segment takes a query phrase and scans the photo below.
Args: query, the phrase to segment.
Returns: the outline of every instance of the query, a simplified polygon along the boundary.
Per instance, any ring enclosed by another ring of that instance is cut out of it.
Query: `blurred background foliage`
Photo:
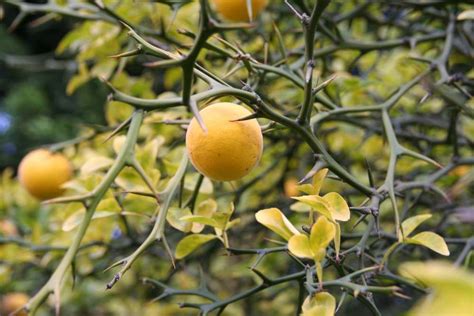
[[[3,171],[0,186],[0,234],[13,242],[0,245],[0,293],[21,292],[31,295],[46,282],[70,242],[84,211],[79,203],[58,206],[41,205],[22,189],[15,177],[15,168],[24,153],[37,146],[81,137],[63,150],[74,164],[76,177],[67,184],[68,194],[83,194],[95,188],[112,162],[124,136],[105,142],[109,131],[130,116],[133,107],[116,101],[107,101],[107,87],[97,79],[106,79],[120,91],[139,98],[164,98],[179,95],[182,75],[179,69],[156,70],[142,65],[155,60],[147,55],[123,59],[109,57],[136,47],[123,28],[103,21],[82,20],[39,13],[30,15],[12,30],[8,32],[19,12],[14,6],[4,5],[0,34],[0,167]],[[156,205],[153,199],[123,192],[148,190],[139,177],[129,169],[124,169],[99,206],[100,217],[93,220],[75,262],[76,272],[75,284],[68,278],[62,293],[62,314],[67,315],[195,315],[196,311],[178,308],[183,297],[175,297],[156,303],[151,302],[161,291],[139,282],[144,277],[160,280],[181,289],[195,288],[200,282],[202,268],[209,286],[221,297],[227,297],[252,286],[260,279],[247,269],[253,261],[247,256],[228,256],[220,243],[212,241],[180,262],[174,270],[161,244],[150,247],[112,291],[104,291],[106,282],[113,278],[113,271],[102,271],[140,245],[149,230]],[[265,131],[265,153],[259,166],[246,178],[233,184],[204,181],[196,201],[197,208],[210,200],[223,209],[233,200],[240,223],[229,231],[230,244],[237,248],[271,247],[276,236],[255,223],[254,214],[258,209],[275,206],[282,209],[297,228],[306,223],[307,217],[289,211],[296,182],[310,170],[314,162],[314,155],[295,133],[279,125]],[[350,50],[337,50],[317,61],[316,77],[338,76],[324,91],[324,96],[332,102],[348,107],[377,104],[422,71],[427,65],[409,57],[416,55],[434,58],[441,53],[443,41],[428,42],[409,47],[404,45],[385,50],[373,50],[362,55]],[[383,182],[389,159],[389,148],[382,134],[381,117],[361,117],[360,125],[329,120],[318,126],[318,134],[333,156],[363,183],[369,184],[365,163],[370,163],[376,182]],[[447,124],[452,110],[439,95],[434,95],[419,105],[427,91],[423,85],[418,85],[401,98],[392,112],[397,131],[410,134],[401,141],[409,148],[428,153],[441,164],[450,163],[452,146],[441,141],[446,137]],[[183,152],[184,130],[181,125],[168,122],[188,120],[191,116],[184,107],[148,114],[140,133],[137,158],[158,189],[163,189],[176,170]],[[449,204],[432,193],[422,196],[410,208],[410,214],[432,212],[434,217],[424,226],[433,228],[447,238],[466,239],[472,236],[473,171],[470,166],[459,166],[436,183],[454,203]],[[442,19],[424,18],[422,9],[410,11],[382,1],[365,7],[366,15],[340,23],[340,30],[346,37],[371,42],[394,39],[417,33],[410,25],[423,26],[425,31],[446,30]],[[267,43],[271,52],[269,64],[282,60],[281,42],[271,22],[277,22],[291,61],[298,65],[298,50],[303,44],[299,22],[290,16],[282,1],[274,1],[261,16],[255,30],[226,33],[225,38],[229,43],[236,43],[258,60],[264,60]],[[197,31],[198,10],[196,0],[180,9],[151,1],[103,1],[131,23],[153,29],[166,28],[167,47],[186,49],[193,39],[179,30]],[[224,315],[293,315],[298,297],[297,286],[282,284],[228,307]],[[268,74],[257,86],[282,113],[293,115],[304,98],[303,92],[287,79]],[[200,54],[199,63],[221,77],[226,76],[235,84],[247,77],[245,69],[234,69],[236,61],[212,52]],[[273,277],[298,271],[300,266],[287,256],[276,253],[266,257],[259,267],[261,272]],[[402,158],[397,165],[396,177],[403,180],[419,179],[435,171],[433,167],[412,158]],[[460,156],[472,156],[474,124],[471,116],[461,111],[459,118]],[[376,294],[374,298],[384,315],[402,315],[416,302],[396,297]],[[400,263],[414,259],[440,259],[428,250],[409,246],[394,254],[389,266],[395,272]],[[335,191],[344,195],[352,206],[359,205],[365,198],[332,175],[324,184],[323,193]],[[466,53],[456,48],[448,62],[473,82],[472,48]],[[354,216],[343,227],[343,247],[350,248],[356,240],[350,236],[365,232],[365,225],[354,226],[358,218]],[[338,315],[368,315],[367,308],[349,295]],[[380,207],[382,231],[394,231],[393,212],[387,200]],[[183,227],[171,218],[167,230],[168,243],[174,246],[185,236]],[[358,1],[334,1],[328,9],[334,17],[349,12],[359,5]],[[183,201],[191,196],[200,176],[190,169],[183,188]],[[453,261],[463,251],[462,244],[450,244]],[[54,305],[51,296],[40,315],[51,315]],[[389,242],[373,239],[376,250],[383,250]],[[337,278],[337,269],[329,268],[325,275],[329,279]],[[320,49],[333,45],[326,37],[318,43]],[[437,120],[435,125],[416,123],[422,118]],[[204,82],[197,80],[194,91],[205,90]],[[399,208],[407,213],[405,201],[399,199]],[[347,258],[347,263],[357,265],[359,258]],[[180,205],[175,203],[171,212],[180,212]],[[198,298],[186,298],[186,302],[203,302]],[[419,299],[420,293],[412,290],[409,295]],[[449,8],[459,13],[465,6]],[[433,74],[426,84],[438,80]],[[472,267],[472,258],[462,263]],[[472,98],[465,103],[472,109]]]
[[[68,82],[77,70],[77,64],[71,59],[71,55],[55,56],[54,52],[59,42],[75,26],[71,20],[63,19],[37,26],[33,25],[34,21],[42,15],[34,15],[30,16],[13,30],[8,29],[20,11],[10,6],[5,6],[4,15],[0,28],[0,168],[3,169],[8,166],[16,166],[21,158],[31,149],[41,145],[63,141],[75,137],[83,126],[99,124],[104,124],[103,104],[105,100],[106,91],[102,85],[95,80],[91,80],[73,93],[67,93],[66,89]]]

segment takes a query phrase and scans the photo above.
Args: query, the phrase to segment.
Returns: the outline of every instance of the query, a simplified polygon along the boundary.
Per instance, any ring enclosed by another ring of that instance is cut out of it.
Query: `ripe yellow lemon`
[[[33,196],[41,200],[50,199],[61,195],[64,191],[60,186],[72,178],[72,168],[66,157],[58,153],[53,153],[44,149],[39,149],[31,152],[26,155],[21,162],[19,167],[18,174],[20,182],[25,189]]]
[[[19,293],[11,293],[4,296],[2,298],[0,302],[0,311],[2,315],[9,315],[23,306],[28,302],[29,298],[26,294],[17,292]],[[15,315],[21,316],[25,316],[28,314],[24,311],[19,312]]]
[[[209,178],[218,181],[230,181],[240,179],[249,173],[258,162],[261,156],[263,147],[263,139],[261,129],[256,119],[241,121],[234,121],[252,114],[251,112],[239,105],[231,103],[215,103],[203,109],[200,113],[207,129],[207,133],[203,131],[195,118],[191,122],[188,128],[186,136],[186,146],[191,162],[198,171]]]
[[[232,21],[242,21],[246,22],[249,21],[249,14],[247,8],[247,0],[213,0],[214,5],[217,11],[225,18]],[[252,20],[254,20],[259,13],[264,9],[267,4],[267,0],[252,0]]]

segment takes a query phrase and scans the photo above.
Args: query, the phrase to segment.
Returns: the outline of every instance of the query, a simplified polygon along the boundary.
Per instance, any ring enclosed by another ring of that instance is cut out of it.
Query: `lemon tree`
[[[109,95],[103,107],[106,126],[85,124],[79,136],[66,142],[48,145],[27,155],[19,167],[3,169],[0,182],[0,288],[2,311],[12,309],[7,297],[20,298],[14,309],[30,315],[217,315],[383,315],[389,313],[419,315],[440,313],[461,315],[470,309],[472,254],[473,130],[472,11],[467,1],[344,1],[316,0],[264,1],[254,0],[56,1],[40,2],[0,0],[0,16],[7,10],[18,15],[9,30],[26,23],[34,29],[63,19],[69,26],[51,58],[67,60],[73,64],[65,93],[71,95],[88,82],[99,80]]]

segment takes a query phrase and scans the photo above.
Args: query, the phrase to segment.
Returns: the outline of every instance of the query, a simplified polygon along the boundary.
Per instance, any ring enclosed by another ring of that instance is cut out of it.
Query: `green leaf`
[[[191,222],[189,222],[181,220],[181,218],[192,215],[190,209],[186,208],[170,207],[167,214],[167,220],[170,225],[174,228],[180,231],[185,232],[190,232],[193,225]]]
[[[332,216],[333,220],[344,221],[348,221],[350,218],[350,210],[348,204],[340,194],[335,192],[330,192],[323,197],[324,200],[328,202],[331,207],[330,209]]]
[[[258,211],[255,216],[258,222],[271,230],[285,239],[288,240],[295,234],[299,234],[298,230],[297,230],[280,210],[276,208],[271,208]]]
[[[147,142],[143,147],[138,149],[136,153],[136,157],[138,161],[143,168],[143,169],[147,171],[155,167],[158,152],[160,148],[165,142],[165,138],[161,136],[156,137],[152,140]]]
[[[325,200],[321,197],[317,195],[305,195],[307,196],[294,197],[293,199],[297,200],[308,205],[315,211],[328,218],[332,220],[332,215],[330,209],[331,209],[331,205]]]
[[[321,292],[312,297],[308,296],[305,300],[302,306],[302,316],[334,316],[336,309],[336,301],[334,297],[330,293],[326,292]]]
[[[288,244],[288,248],[292,254],[293,253],[297,257],[313,259],[314,255],[312,251],[311,250],[309,239],[306,235],[302,234],[296,234],[298,235],[293,235],[289,240]]]
[[[195,211],[195,215],[211,218],[213,214],[217,211],[217,204],[215,200],[211,199],[207,199],[199,203]],[[192,232],[195,233],[200,233],[204,228],[206,224],[195,222],[194,223],[192,227]]]
[[[194,223],[203,224],[201,225],[206,225],[219,228],[219,224],[212,218],[204,216],[194,215],[189,215],[187,216],[181,217],[180,220],[187,222]]]
[[[313,253],[316,257],[315,260],[323,260],[320,258],[321,250],[325,250],[329,243],[334,239],[336,231],[335,225],[326,218],[321,216],[317,219],[316,223],[312,226],[311,230],[310,239],[310,246]]]
[[[414,236],[405,240],[406,243],[412,244],[416,244],[421,245],[430,249],[440,254],[445,256],[449,256],[450,254],[449,250],[445,241],[442,237],[432,232],[422,232]]]
[[[208,242],[217,238],[215,235],[207,234],[209,235],[201,234],[193,234],[187,236],[180,240],[176,248],[175,255],[176,259],[181,259],[187,256],[196,250],[200,247]]]
[[[193,192],[195,189],[197,183],[200,176],[200,175],[196,173],[189,176],[191,177],[186,177],[186,181],[184,187],[187,190]],[[204,177],[203,181],[200,188],[199,193],[207,195],[209,195],[213,193],[213,185],[211,181],[206,177]]]
[[[432,215],[430,214],[421,214],[423,215],[419,215],[408,218],[402,222],[401,227],[402,225],[403,234],[406,238],[407,237],[422,223],[428,219],[432,217]]]

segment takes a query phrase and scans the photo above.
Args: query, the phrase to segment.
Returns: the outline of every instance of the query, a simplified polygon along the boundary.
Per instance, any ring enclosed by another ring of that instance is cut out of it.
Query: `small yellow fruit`
[[[2,298],[0,302],[0,309],[1,315],[8,315],[19,309],[25,305],[28,302],[29,298],[26,294],[17,292],[18,293],[11,293],[4,296]],[[15,315],[21,316],[25,316],[28,314],[24,311],[19,312]]]
[[[286,179],[284,183],[284,190],[285,196],[290,197],[288,198],[294,197],[299,195],[298,185],[298,181],[295,177],[291,177],[287,179]]]
[[[261,156],[263,147],[263,139],[261,129],[256,119],[241,121],[234,121],[250,115],[252,113],[240,105],[229,103],[215,103],[200,111],[202,118],[207,129],[207,133],[203,131],[196,119],[192,119],[186,134],[186,147],[192,163],[199,172],[211,179],[218,181],[230,181],[240,179],[249,173],[255,166],[258,162]]]
[[[20,182],[25,189],[33,196],[41,200],[50,199],[61,195],[64,191],[60,186],[72,178],[72,168],[66,157],[58,153],[51,153],[50,151],[43,149],[38,149],[27,154],[23,159],[20,164],[18,173]]]
[[[242,21],[246,22],[250,20],[249,15],[247,8],[247,0],[213,0],[214,5],[217,11],[225,18],[232,21]],[[259,13],[264,9],[267,4],[267,0],[252,0],[252,20],[254,20]]]

